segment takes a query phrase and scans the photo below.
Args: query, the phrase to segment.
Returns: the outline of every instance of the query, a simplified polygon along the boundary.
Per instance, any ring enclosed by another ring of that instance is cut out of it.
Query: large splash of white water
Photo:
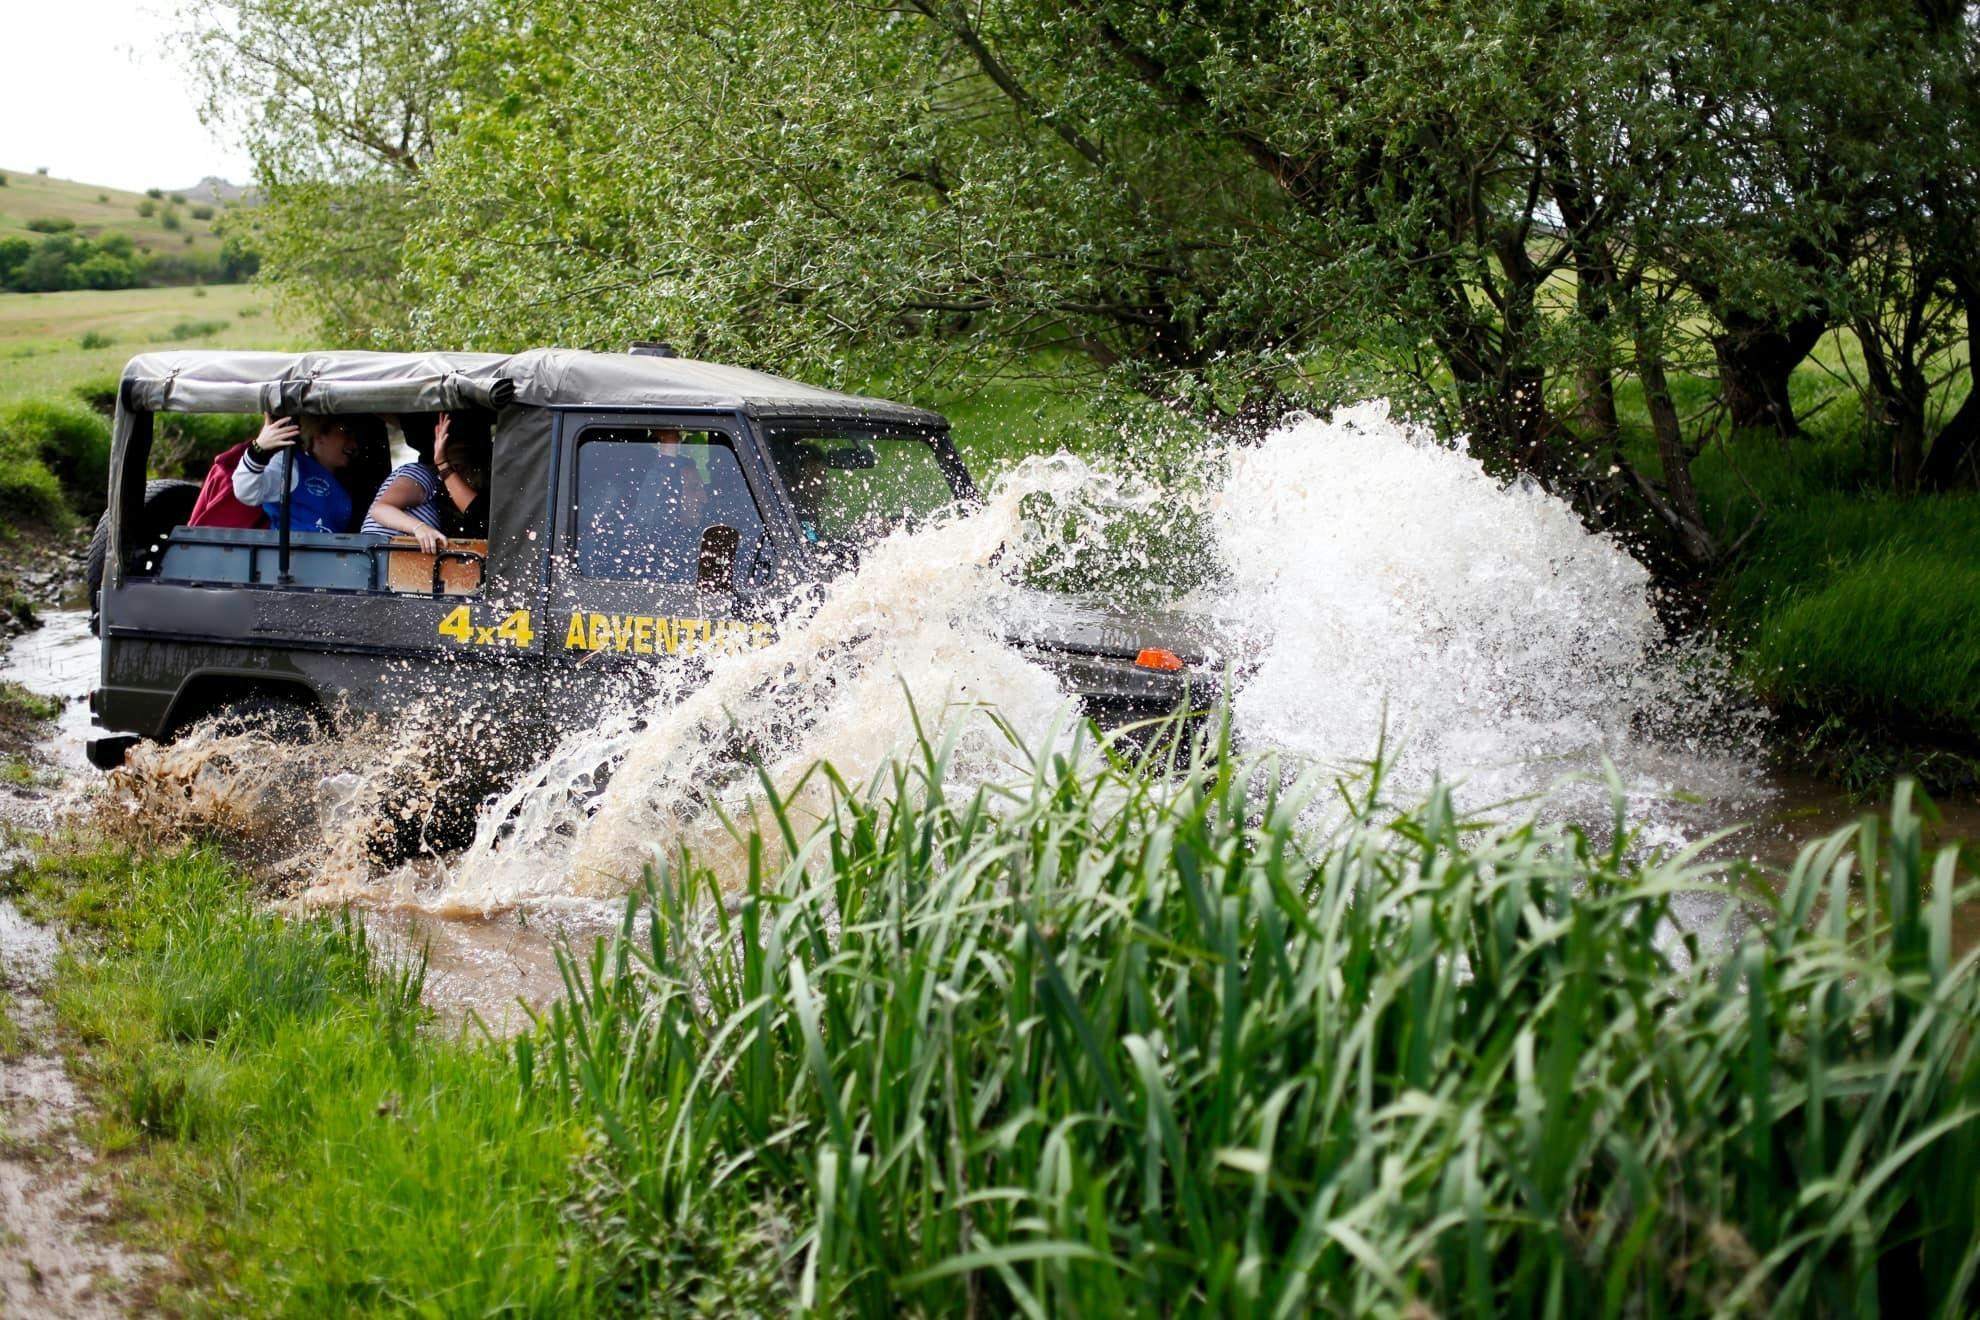
[[[1380,404],[1339,412],[1331,422],[1300,420],[1235,457],[1214,503],[1215,538],[1226,572],[1208,603],[1272,630],[1259,670],[1236,699],[1236,719],[1249,744],[1347,767],[1384,744],[1398,788],[1425,789],[1432,773],[1467,783],[1473,803],[1500,800],[1548,789],[1568,773],[1598,769],[1602,758],[1640,763],[1647,728],[1699,723],[1698,652],[1681,661],[1664,647],[1646,570],[1610,537],[1588,533],[1567,504],[1535,487],[1495,483],[1466,453],[1394,422]]]
[[[1189,489],[1163,489],[1063,454],[1028,460],[996,483],[981,508],[881,541],[763,650],[716,658],[698,687],[679,679],[572,732],[506,794],[484,808],[473,846],[433,870],[374,878],[349,867],[318,881],[315,898],[487,912],[533,900],[622,894],[648,859],[685,847],[733,882],[747,872],[746,823],[760,813],[765,783],[802,818],[823,812],[829,795],[819,762],[856,784],[914,750],[921,730],[953,730],[949,774],[957,788],[1015,778],[1027,756],[1072,749],[1078,721],[1056,679],[1004,642],[1011,620],[1027,608],[1018,567],[1060,578],[1131,561],[1159,589],[1165,563],[1211,561],[1213,580],[1174,603],[1215,617],[1256,659],[1232,709],[1242,747],[1351,772],[1385,745],[1393,796],[1411,798],[1439,775],[1462,783],[1473,806],[1546,792],[1551,809],[1601,816],[1599,788],[1561,788],[1614,762],[1640,796],[1658,794],[1676,774],[1750,782],[1748,759],[1698,757],[1698,729],[1728,726],[1703,657],[1664,648],[1645,570],[1610,538],[1588,532],[1563,502],[1538,490],[1493,482],[1467,454],[1397,422],[1377,403],[1288,423],[1259,442],[1211,455]],[[1693,740],[1680,762],[1663,755],[1672,739]],[[1174,544],[1180,527],[1208,543]]]

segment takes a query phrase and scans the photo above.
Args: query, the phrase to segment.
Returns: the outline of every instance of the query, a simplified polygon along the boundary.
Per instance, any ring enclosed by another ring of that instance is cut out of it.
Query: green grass
[[[113,234],[128,235],[139,248],[163,254],[217,253],[220,241],[213,229],[225,208],[216,208],[214,216],[203,220],[191,216],[191,204],[170,204],[169,197],[152,200],[141,194],[40,175],[25,170],[5,169],[6,187],[0,187],[0,237],[40,238],[40,234],[28,228],[30,220],[72,221],[77,232],[93,238]],[[177,214],[178,228],[168,228],[163,219],[168,209]],[[153,214],[147,217],[138,213],[148,200]]]
[[[271,294],[248,284],[216,286],[0,295],[0,406],[22,401],[68,399],[79,386],[113,386],[130,357],[169,348],[280,348],[292,346],[289,334],[271,314]],[[97,335],[97,347],[82,347],[84,336]],[[213,329],[214,322],[225,322],[225,330]]]
[[[1734,883],[1734,932],[1724,944],[1668,932],[1674,895],[1728,890],[1688,856],[1634,860],[1621,802],[1606,842],[1560,826],[1467,820],[1444,791],[1410,811],[1381,804],[1378,774],[1346,789],[1344,824],[1317,835],[1304,813],[1336,787],[1223,755],[1188,771],[1052,756],[1005,788],[948,797],[943,732],[870,785],[834,783],[835,811],[808,837],[773,803],[745,892],[721,897],[690,857],[659,870],[630,904],[626,939],[568,963],[566,998],[506,1052],[443,1036],[423,1018],[418,969],[386,966],[349,923],[261,911],[244,877],[209,853],[63,855],[11,881],[26,909],[73,932],[50,999],[104,1115],[93,1138],[116,1159],[123,1231],[167,1253],[178,1271],[162,1302],[191,1312],[1044,1314],[1779,1313],[1963,1313],[1980,1272],[1979,979],[1951,939],[1957,859],[1927,857],[1906,788],[1885,831],[1868,822],[1810,847],[1787,875]]]
[[[1854,789],[1882,792],[1898,771],[1915,770],[1948,790],[1971,791],[1980,766],[1972,752],[1980,728],[1980,494],[1960,492],[1899,498],[1892,494],[1888,443],[1865,426],[1861,403],[1847,377],[1862,370],[1853,339],[1829,336],[1792,377],[1793,397],[1808,434],[1790,441],[1762,433],[1722,437],[1708,446],[1692,467],[1706,517],[1723,546],[1738,547],[1712,587],[1712,621],[1733,647],[1747,681],[1785,720],[1795,746]],[[1658,472],[1638,389],[1618,391],[1630,453],[1648,471]],[[1683,375],[1671,381],[1681,414],[1703,417],[1716,397],[1713,381]],[[1964,377],[1949,382],[1939,403],[1949,410],[1962,401]]]
[[[15,682],[0,680],[0,780],[20,784],[32,781],[32,770],[23,754],[46,730],[45,726],[58,717],[63,705],[62,699],[37,694]],[[18,602],[14,612],[19,615]]]
[[[709,876],[684,859],[649,884],[656,917],[645,940],[571,969],[572,994],[517,1059],[604,1134],[604,1156],[584,1170],[593,1234],[619,1261],[618,1285],[660,1310],[743,1309],[780,1295],[829,1313],[1697,1314],[1746,1308],[1851,1315],[1898,1296],[1916,1313],[1962,1313],[1980,1268],[1980,1058],[1972,1049],[1980,979],[1949,951],[1955,857],[1927,860],[1902,793],[1887,837],[1867,825],[1810,848],[1784,880],[1737,889],[1754,920],[1726,951],[1664,935],[1674,894],[1716,886],[1686,858],[1633,862],[1624,830],[1602,845],[1571,829],[1466,821],[1446,794],[1402,814],[1363,797],[1347,828],[1317,840],[1299,822],[1323,787],[1224,759],[1177,782],[1051,760],[1011,792],[947,799],[938,748],[869,786],[839,785],[835,818],[782,869],[756,868],[739,903],[712,906]]]
[[[14,1001],[8,994],[0,991],[0,1062],[7,1062],[20,1058],[29,1044],[26,1033],[14,1017]]]
[[[595,1308],[587,1255],[568,1227],[562,1203],[589,1138],[565,1116],[526,1095],[502,1052],[439,1035],[419,1006],[420,969],[386,964],[353,924],[328,918],[288,920],[260,909],[245,876],[210,852],[140,858],[104,852],[57,857],[13,881],[34,914],[64,922],[73,935],[50,997],[75,1048],[72,1064],[102,1108],[92,1139],[115,1153],[122,1230],[168,1255],[173,1269],[160,1298],[167,1310],[243,1314],[408,1313],[553,1315]]]

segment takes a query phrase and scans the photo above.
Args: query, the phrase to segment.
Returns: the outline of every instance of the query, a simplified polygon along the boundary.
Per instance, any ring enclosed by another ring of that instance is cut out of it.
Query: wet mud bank
[[[0,896],[0,1315],[87,1317],[125,1315],[160,1261],[123,1245],[114,1228],[114,1172],[82,1134],[94,1111],[71,1075],[52,1009],[43,998],[60,953],[57,933],[24,917],[7,898]]]

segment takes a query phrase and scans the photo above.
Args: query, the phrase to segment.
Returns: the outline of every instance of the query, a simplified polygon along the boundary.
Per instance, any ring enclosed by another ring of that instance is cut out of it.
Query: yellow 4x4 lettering
[[[496,624],[480,625],[474,623],[470,606],[461,605],[448,613],[437,626],[438,635],[452,638],[459,645],[513,645],[518,648],[528,648],[534,637],[528,609],[513,611]]]

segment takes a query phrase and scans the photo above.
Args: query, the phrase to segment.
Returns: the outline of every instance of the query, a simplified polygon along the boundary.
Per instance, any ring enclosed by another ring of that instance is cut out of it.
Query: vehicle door
[[[769,644],[775,626],[750,606],[758,588],[772,582],[777,561],[770,483],[741,418],[733,414],[566,412],[560,422],[557,536],[544,638],[546,654],[559,657],[576,704],[653,691],[663,685],[683,690],[704,676],[711,657]]]

